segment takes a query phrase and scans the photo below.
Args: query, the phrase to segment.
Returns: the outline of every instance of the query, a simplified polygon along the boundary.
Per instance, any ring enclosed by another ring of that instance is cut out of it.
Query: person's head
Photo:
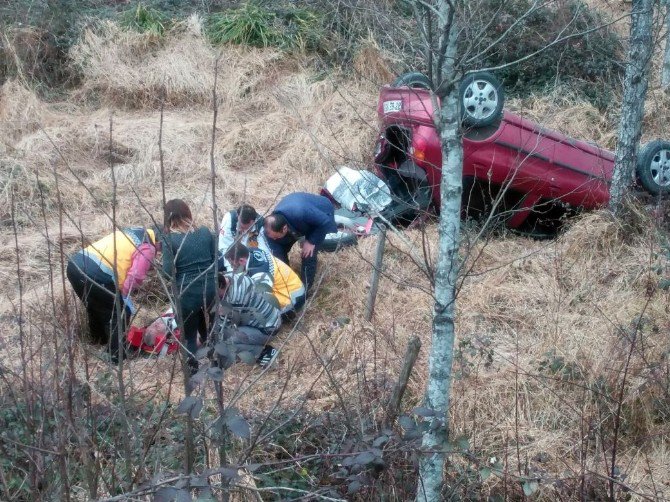
[[[235,242],[227,251],[225,255],[226,260],[231,263],[233,270],[234,271],[245,268],[250,254],[249,249],[243,244],[239,242]]]
[[[166,202],[164,209],[164,222],[165,228],[169,231],[176,231],[185,232],[190,230],[192,226],[192,216],[189,206],[182,199],[173,199]]]
[[[286,219],[283,214],[277,213],[272,213],[264,219],[264,224],[265,234],[272,239],[279,239],[284,237],[288,232],[288,223]]]
[[[250,229],[254,224],[258,218],[258,214],[254,207],[246,204],[242,204],[237,210],[238,219],[237,224],[237,229],[238,233],[243,233]]]
[[[167,329],[164,321],[159,317],[150,324],[146,329],[143,335],[143,344],[154,347],[158,337],[166,335]]]

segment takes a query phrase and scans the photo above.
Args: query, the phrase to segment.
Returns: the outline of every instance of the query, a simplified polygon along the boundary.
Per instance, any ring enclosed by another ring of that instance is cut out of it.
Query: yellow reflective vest
[[[272,259],[274,267],[274,276],[273,295],[278,300],[281,311],[293,305],[297,297],[305,294],[304,286],[298,274],[292,270],[290,266],[273,256]]]
[[[282,311],[289,309],[294,305],[299,297],[305,294],[304,286],[298,274],[293,271],[290,266],[270,254],[258,248],[249,248],[249,257],[247,261],[246,269],[248,274],[257,284],[264,285],[270,288]]]
[[[83,252],[86,256],[97,263],[101,270],[111,276],[116,278],[116,283],[122,288],[128,272],[132,264],[132,258],[133,254],[141,244],[146,242],[155,245],[156,240],[154,230],[140,227],[134,227],[116,231],[102,238],[85,248]],[[116,254],[114,248],[114,243],[116,243]]]

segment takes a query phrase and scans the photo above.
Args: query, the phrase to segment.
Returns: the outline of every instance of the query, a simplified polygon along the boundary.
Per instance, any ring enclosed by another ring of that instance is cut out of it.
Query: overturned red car
[[[571,138],[504,110],[504,89],[495,76],[486,71],[468,75],[461,84],[459,91],[463,128],[463,214],[473,217],[489,216],[513,229],[540,235],[555,232],[565,214],[606,206],[609,200],[609,189],[614,167],[614,153],[596,145]],[[381,89],[378,105],[378,116],[381,129],[375,152],[376,173],[386,181],[394,197],[408,207],[420,212],[431,207],[439,209],[442,156],[439,138],[433,120],[433,106],[430,80],[421,73],[408,73]],[[670,142],[656,140],[645,145],[640,152],[637,173],[640,184],[653,195],[670,194]]]

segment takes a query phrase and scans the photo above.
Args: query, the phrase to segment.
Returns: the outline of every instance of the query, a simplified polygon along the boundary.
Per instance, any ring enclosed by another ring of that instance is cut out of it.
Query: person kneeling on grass
[[[305,304],[305,288],[299,276],[288,265],[261,249],[255,248],[248,248],[241,243],[234,243],[224,256],[232,266],[235,272],[244,272],[254,280],[258,289],[267,291],[280,310],[283,320],[291,317]]]
[[[125,333],[135,307],[129,297],[136,288],[142,284],[160,248],[160,243],[157,239],[156,230],[142,227],[133,227],[118,230],[100,239],[69,257],[66,272],[68,279],[77,295],[86,306],[91,342],[106,345],[111,361],[116,365],[123,359],[124,353],[119,344],[119,332]]]
[[[219,274],[219,294],[221,301],[219,308],[219,325],[224,326],[232,323],[236,328],[230,331],[230,340],[234,345],[236,353],[250,352],[261,366],[268,366],[274,359],[278,352],[269,342],[276,334],[281,324],[280,310],[270,302],[261,292],[257,291],[254,281],[244,273],[232,273],[230,274]]]

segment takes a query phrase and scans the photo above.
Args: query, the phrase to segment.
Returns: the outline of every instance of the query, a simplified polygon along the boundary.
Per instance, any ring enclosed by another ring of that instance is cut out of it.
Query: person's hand
[[[302,246],[302,251],[301,253],[303,258],[307,258],[313,256],[315,245],[306,240],[305,240]]]
[[[132,315],[136,315],[134,314],[138,311],[137,310],[130,296],[123,296],[123,300],[125,307],[130,313]]]

